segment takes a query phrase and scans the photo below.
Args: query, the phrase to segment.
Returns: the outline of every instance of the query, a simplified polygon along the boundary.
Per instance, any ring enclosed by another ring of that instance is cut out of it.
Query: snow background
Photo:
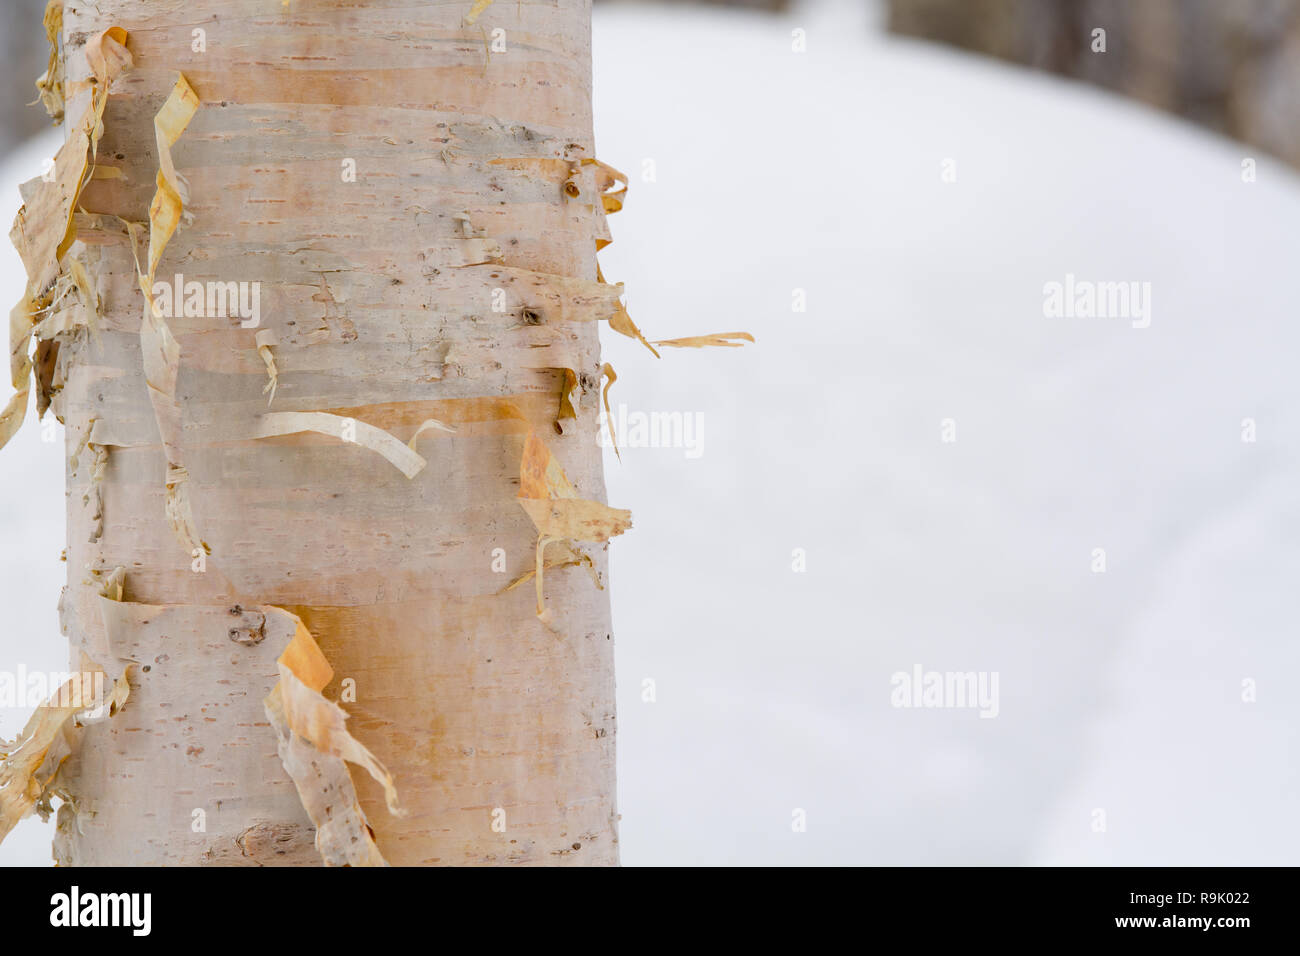
[[[652,339],[746,329],[759,343],[738,350],[668,351],[659,362],[632,341],[608,335],[605,355],[620,374],[610,399],[632,411],[701,412],[705,453],[692,461],[681,449],[629,449],[606,460],[609,502],[633,510],[636,527],[612,546],[618,680],[621,837],[624,864],[1293,864],[1300,862],[1297,798],[1297,585],[1300,574],[1300,431],[1296,381],[1300,176],[1266,156],[1109,94],[943,48],[883,36],[875,6],[823,0],[782,16],[681,6],[601,5],[594,14],[596,136],[601,157],[631,175],[631,191],[601,261],[609,281],[625,281],[630,313]],[[61,671],[67,661],[55,614],[63,567],[63,437],[45,444],[31,418],[0,458],[0,666]],[[999,715],[891,707],[891,674],[924,669],[999,672]],[[1043,317],[1043,283],[1079,279],[1152,282],[1152,323]],[[0,847],[0,864],[48,864],[50,828],[29,818]],[[6,208],[60,140],[55,130],[2,163]],[[16,301],[24,279],[15,252],[0,243],[0,286]],[[18,733],[28,713],[0,707],[0,737]],[[1242,184],[1243,157],[1258,160],[1258,183]],[[1242,418],[1258,421],[1258,442],[1241,442]],[[943,418],[956,420],[957,442],[939,441]],[[1106,549],[1107,573],[1089,570],[1095,547]],[[793,548],[806,549],[807,572],[791,571]],[[791,52],[793,29],[806,30],[807,52]],[[806,290],[807,312],[791,311],[793,289]],[[1257,702],[1242,702],[1244,678],[1257,681]],[[806,810],[807,832],[792,832],[793,809]],[[956,160],[957,183],[939,177],[946,158]],[[1093,832],[1093,809],[1106,811],[1106,832]],[[642,702],[644,679],[655,681],[656,702]]]

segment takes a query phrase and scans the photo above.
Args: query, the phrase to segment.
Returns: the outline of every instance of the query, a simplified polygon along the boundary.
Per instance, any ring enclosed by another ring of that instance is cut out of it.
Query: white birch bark
[[[608,317],[611,287],[596,285],[596,239],[607,237],[592,135],[588,0],[495,3],[465,26],[472,4],[367,0],[104,0],[67,7],[64,27],[70,83],[86,77],[81,45],[113,24],[126,29],[135,65],[112,87],[97,161],[122,171],[85,188],[77,237],[98,303],[98,338],[81,330],[61,336],[52,408],[65,420],[71,453],[93,428],[101,475],[96,482],[85,451],[68,478],[68,583],[61,618],[76,661],[82,649],[114,675],[133,659],[131,699],[113,719],[90,726],[60,775],[75,801],[60,813],[55,855],[65,864],[318,864],[313,827],[283,766],[263,704],[284,646],[265,610],[282,607],[301,617],[337,674],[325,696],[355,683],[349,730],[393,773],[405,816],[389,815],[381,786],[353,768],[356,790],[383,857],[397,864],[616,864],[613,653],[607,597],[581,566],[549,569],[544,580],[550,628],[537,619],[531,586],[500,592],[532,566],[537,531],[516,501],[524,436],[511,406],[544,438],[583,498],[605,500],[596,428],[601,365],[595,320]],[[152,120],[181,72],[201,100],[196,115],[171,151],[194,221],[171,237],[157,270],[157,281],[260,283],[260,328],[217,315],[168,317],[180,350],[176,400],[195,529],[212,552],[197,562],[164,517],[167,462],[140,355],[142,296],[127,234],[109,215],[146,222],[160,160]],[[377,453],[333,435],[251,438],[266,411],[328,412],[408,439],[431,417],[456,428],[424,430],[415,447],[428,464],[410,479]],[[576,373],[575,415],[556,433],[566,368]],[[123,602],[98,595],[107,572],[126,568]],[[268,410],[266,348],[270,341],[277,384]],[[586,545],[603,579],[607,545]]]

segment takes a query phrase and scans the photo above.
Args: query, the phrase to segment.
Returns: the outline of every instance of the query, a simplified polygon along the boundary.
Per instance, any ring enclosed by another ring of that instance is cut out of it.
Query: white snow
[[[963,54],[882,36],[855,4],[833,2],[778,16],[677,6],[602,5],[595,12],[595,116],[600,157],[632,175],[627,207],[610,221],[615,243],[601,254],[606,277],[626,284],[631,315],[653,339],[746,329],[759,341],[740,350],[670,351],[658,362],[636,343],[610,334],[605,355],[620,373],[610,400],[633,411],[701,413],[704,453],[634,447],[606,459],[610,503],[634,510],[635,528],[613,544],[612,592],[618,646],[620,803],[625,864],[1295,864],[1298,860],[1296,642],[1300,466],[1296,379],[1300,178],[1267,156],[1101,92]],[[0,667],[61,668],[65,660],[54,609],[62,579],[62,442],[45,444],[31,421],[0,457],[0,600],[5,608]],[[1043,285],[1066,278],[1152,283],[1151,327],[1116,318],[1044,318]],[[998,672],[1000,713],[891,707],[891,674],[924,670]],[[47,862],[49,829],[28,820],[0,848],[0,864]],[[49,141],[0,169],[0,183],[37,172]],[[22,281],[15,255],[3,249],[0,279],[16,301]],[[0,736],[16,734],[27,713],[0,709]],[[1242,158],[1257,159],[1258,182],[1242,183]],[[1105,548],[1106,573],[1092,573],[1093,548]],[[1257,421],[1257,442],[1241,441],[1244,418]],[[794,548],[806,550],[807,572],[791,571]],[[806,290],[807,312],[792,312],[793,289]],[[794,29],[806,30],[807,52],[791,51]],[[957,441],[940,441],[942,420],[953,419]],[[806,811],[807,832],[792,832],[794,810]],[[944,160],[955,160],[956,183],[941,180]],[[1245,679],[1256,681],[1256,702],[1242,701]]]

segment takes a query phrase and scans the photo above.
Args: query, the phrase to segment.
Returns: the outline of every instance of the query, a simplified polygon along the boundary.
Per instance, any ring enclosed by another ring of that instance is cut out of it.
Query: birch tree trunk
[[[605,500],[597,428],[601,366],[596,321],[611,302],[596,275],[597,240],[604,240],[607,174],[595,159],[590,104],[589,0],[499,0],[495,5],[407,0],[70,0],[63,19],[69,90],[84,90],[86,42],[114,25],[125,29],[133,64],[111,87],[96,156],[101,168],[79,197],[75,256],[85,263],[96,302],[95,330],[61,337],[49,391],[69,437],[67,580],[60,616],[71,645],[116,674],[129,662],[130,701],[109,721],[90,724],[59,775],[71,802],[60,809],[55,858],[69,865],[319,864],[314,825],[286,769],[264,706],[289,636],[277,608],[298,616],[335,671],[324,696],[342,700],[351,733],[391,772],[404,816],[389,813],[382,786],[362,772],[350,775],[378,849],[390,864],[616,864],[613,649],[607,595],[580,560],[604,583],[607,544],[568,547],[543,578],[547,623],[537,617],[532,583],[505,592],[507,583],[533,569],[537,529],[516,502],[527,428],[535,430],[584,499]],[[192,223],[170,237],[157,268],[157,283],[257,283],[261,323],[174,304],[167,322],[180,348],[174,402],[146,379],[140,284],[127,222],[146,222],[167,166],[153,122],[180,73],[198,97],[197,111],[170,151]],[[364,443],[372,425],[406,443],[429,418],[451,427],[422,430],[413,447],[428,463],[411,478]],[[268,411],[329,413],[342,430],[276,435],[260,425]],[[176,502],[189,498],[199,549],[168,525],[169,482]],[[121,601],[100,593],[120,566]],[[177,440],[166,437],[168,407],[178,412]]]

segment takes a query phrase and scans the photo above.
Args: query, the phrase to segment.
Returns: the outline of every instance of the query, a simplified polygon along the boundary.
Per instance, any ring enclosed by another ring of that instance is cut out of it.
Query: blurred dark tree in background
[[[898,34],[928,39],[1094,83],[1187,118],[1229,136],[1261,147],[1300,168],[1300,0],[888,0],[888,28]],[[1106,52],[1093,52],[1093,30],[1105,29]]]
[[[45,0],[0,0],[3,5],[3,29],[0,33],[0,49],[3,53],[5,70],[0,90],[0,155],[6,153],[28,137],[52,124],[50,118],[40,105],[27,106],[38,98],[34,80],[46,70],[48,49],[42,24]]]

